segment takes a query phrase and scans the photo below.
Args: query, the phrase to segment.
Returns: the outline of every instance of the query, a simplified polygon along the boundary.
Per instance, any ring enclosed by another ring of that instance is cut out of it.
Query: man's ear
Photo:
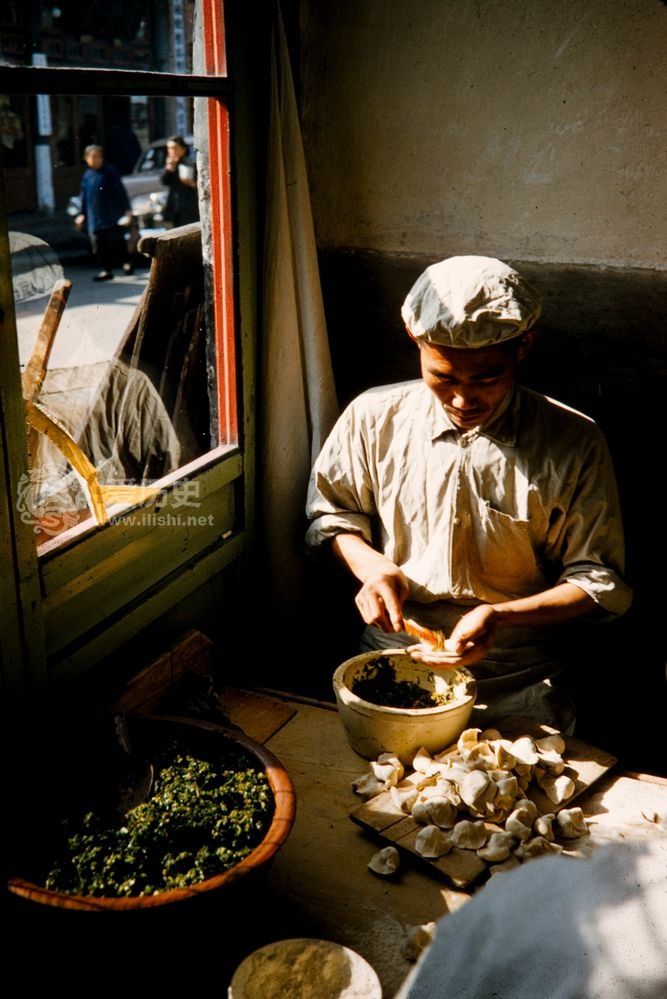
[[[521,336],[520,341],[519,348],[517,352],[517,360],[521,361],[526,357],[533,347],[537,339],[538,335],[536,329],[531,329]]]
[[[410,329],[406,326],[406,331],[411,340],[419,347],[421,342],[414,336]]]

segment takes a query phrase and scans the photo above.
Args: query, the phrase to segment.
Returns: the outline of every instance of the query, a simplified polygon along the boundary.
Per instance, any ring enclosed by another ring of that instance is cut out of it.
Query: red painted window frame
[[[219,445],[238,443],[238,403],[233,252],[231,164],[230,159],[230,117],[228,107],[219,99],[209,98],[208,109],[211,230],[212,234],[213,302],[219,435]],[[202,9],[205,69],[208,75],[227,76],[227,67],[223,0],[203,0]]]

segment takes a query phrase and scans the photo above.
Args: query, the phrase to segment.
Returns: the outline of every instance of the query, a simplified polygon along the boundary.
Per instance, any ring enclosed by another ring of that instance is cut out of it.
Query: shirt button
[[[453,524],[458,527],[461,523],[461,517],[457,516],[456,515],[453,519]]]

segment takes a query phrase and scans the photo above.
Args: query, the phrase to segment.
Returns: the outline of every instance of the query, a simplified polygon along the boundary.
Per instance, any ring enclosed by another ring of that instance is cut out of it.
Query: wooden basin
[[[222,745],[231,742],[241,747],[258,761],[266,775],[274,797],[274,815],[265,836],[246,858],[222,873],[187,887],[169,890],[153,895],[130,897],[111,897],[81,896],[50,890],[31,881],[16,877],[9,878],[8,888],[11,893],[39,904],[58,908],[93,911],[140,910],[166,906],[226,888],[245,878],[261,876],[268,872],[273,857],[287,838],[294,822],[296,803],[294,788],[287,772],[278,759],[269,750],[240,733],[233,732],[213,723],[185,718],[151,716],[135,721],[149,745],[151,732],[163,735],[168,732],[182,741],[184,750],[188,748],[188,740],[204,738],[208,744],[218,742]]]

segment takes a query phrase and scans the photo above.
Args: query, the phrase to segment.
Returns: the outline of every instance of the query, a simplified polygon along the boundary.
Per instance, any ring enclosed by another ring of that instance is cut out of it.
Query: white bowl
[[[277,999],[281,996],[317,996],[321,999],[381,999],[382,991],[379,979],[373,968],[355,951],[336,943],[318,939],[296,938],[269,944],[250,954],[237,968],[228,990],[228,999]]]
[[[439,751],[455,742],[468,723],[476,698],[476,684],[471,674],[461,670],[448,671],[431,669],[411,659],[404,649],[372,651],[358,655],[342,663],[334,673],[333,684],[338,710],[349,742],[353,749],[365,758],[374,759],[384,752],[391,752],[397,755],[404,764],[410,764],[417,750],[422,746],[432,753]],[[428,708],[398,708],[379,705],[364,700],[352,692],[351,685],[367,664],[383,657],[391,658],[397,680],[408,680],[431,692],[437,692],[449,681],[455,684],[455,698],[446,704]]]

